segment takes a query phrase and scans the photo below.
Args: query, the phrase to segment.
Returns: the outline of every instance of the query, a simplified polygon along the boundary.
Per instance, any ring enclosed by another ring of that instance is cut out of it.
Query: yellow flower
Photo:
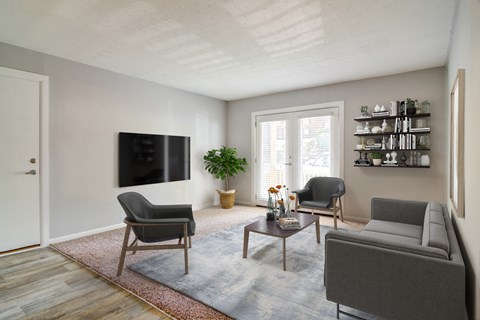
[[[294,199],[295,201],[295,196],[293,195],[289,195],[289,199],[293,201]]]
[[[277,185],[276,187],[277,189],[281,189],[282,187],[282,185]]]
[[[284,201],[280,199],[279,201],[278,199],[278,203],[281,205],[285,204],[284,203]]]

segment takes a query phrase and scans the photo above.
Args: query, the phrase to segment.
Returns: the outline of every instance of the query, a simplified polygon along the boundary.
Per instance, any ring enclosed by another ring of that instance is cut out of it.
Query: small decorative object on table
[[[267,205],[267,215],[266,220],[269,221],[273,221],[277,218],[276,217],[278,211],[277,208],[277,204],[279,196],[280,189],[282,186],[280,185],[275,186],[277,187],[271,187],[268,189],[269,199]]]
[[[301,228],[300,224],[297,218],[291,217],[286,217],[282,218],[277,219],[277,223],[282,230],[297,230]]]
[[[291,217],[291,213],[290,209],[291,201],[295,200],[295,196],[289,193],[289,188],[285,185],[278,185],[275,187],[270,187],[268,190],[269,197],[267,209],[267,221],[272,221],[279,218],[287,218]],[[277,210],[277,202],[279,205],[279,210]],[[284,190],[284,194],[282,194],[282,189]]]
[[[269,194],[269,198],[267,203],[267,207],[266,220],[269,221],[274,221],[275,219],[275,210],[273,200],[271,196]]]
[[[279,212],[278,217],[279,219],[284,218],[288,215],[286,215],[286,210],[284,205],[284,201],[285,200],[281,199],[279,200],[278,201],[278,202],[280,206],[279,208]]]

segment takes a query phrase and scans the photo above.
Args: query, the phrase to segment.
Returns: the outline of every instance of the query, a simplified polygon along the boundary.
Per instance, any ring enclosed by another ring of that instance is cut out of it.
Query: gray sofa
[[[391,199],[373,198],[371,205],[371,220],[361,233],[338,230],[332,230],[327,233],[325,239],[325,280],[327,300],[337,303],[337,319],[338,317],[338,305],[343,305],[387,319],[456,320],[465,320],[465,267],[450,217],[445,206],[434,202],[422,202]]]

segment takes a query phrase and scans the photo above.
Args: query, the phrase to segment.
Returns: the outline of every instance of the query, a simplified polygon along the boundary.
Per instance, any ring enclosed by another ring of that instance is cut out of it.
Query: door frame
[[[3,67],[0,66],[0,75],[2,76],[38,82],[40,95],[39,104],[39,159],[39,181],[39,197],[40,201],[39,205],[40,221],[40,246],[43,247],[48,245],[50,232],[49,227],[49,214],[50,210],[49,193],[49,178],[50,174],[49,169],[49,77],[44,75],[24,71]]]
[[[318,109],[334,108],[338,108],[338,131],[339,135],[338,139],[339,147],[339,158],[341,162],[339,168],[339,177],[344,179],[344,101],[332,101],[334,102],[321,103],[308,105],[289,107],[265,110],[253,112],[251,114],[251,153],[253,156],[252,162],[254,163],[252,171],[251,169],[250,200],[251,204],[256,204],[255,193],[255,181],[257,172],[256,155],[257,146],[256,127],[256,116],[271,115],[285,113],[307,111]]]

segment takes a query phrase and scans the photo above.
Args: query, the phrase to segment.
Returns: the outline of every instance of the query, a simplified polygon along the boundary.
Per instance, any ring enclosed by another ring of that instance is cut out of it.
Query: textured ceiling
[[[457,0],[203,0],[0,0],[0,41],[41,52],[228,101],[265,94],[396,73],[443,65],[446,61],[455,8]]]

